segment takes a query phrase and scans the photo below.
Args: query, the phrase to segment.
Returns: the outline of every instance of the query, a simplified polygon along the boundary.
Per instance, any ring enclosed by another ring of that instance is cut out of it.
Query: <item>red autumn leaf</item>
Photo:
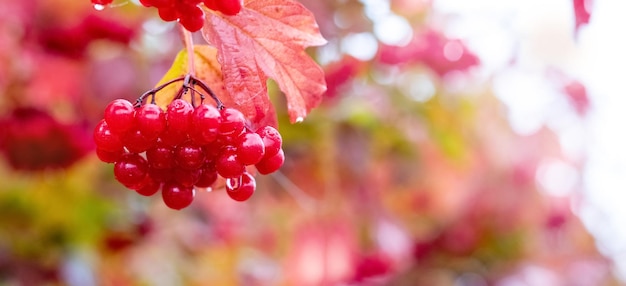
[[[207,12],[203,34],[208,43],[218,48],[218,60],[221,65],[225,87],[243,112],[254,122],[261,121],[271,106],[267,97],[267,78],[273,78],[287,97],[289,117],[292,123],[303,119],[311,109],[318,105],[326,88],[323,71],[306,53],[304,49],[310,46],[324,45],[326,41],[321,35],[312,13],[299,3],[291,0],[251,0],[246,2],[241,12],[234,16],[227,16],[217,12],[213,13]]]
[[[443,76],[452,71],[465,71],[471,67],[480,64],[479,58],[468,49],[461,41],[448,38],[439,32],[432,30],[416,33],[410,43],[405,46],[401,46],[381,45],[378,60],[383,63],[393,65],[419,63],[426,65],[440,76]]]
[[[590,8],[592,0],[573,0],[573,5],[575,20],[575,33],[577,33],[580,27],[589,23],[590,18],[591,14]]]

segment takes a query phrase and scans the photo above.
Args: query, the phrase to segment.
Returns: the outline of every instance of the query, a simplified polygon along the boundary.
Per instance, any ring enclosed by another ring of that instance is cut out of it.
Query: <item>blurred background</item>
[[[179,212],[166,207],[159,196],[143,197],[115,182],[111,166],[97,161],[91,134],[107,103],[116,98],[133,100],[160,80],[183,45],[176,25],[162,22],[152,10],[131,1],[120,0],[102,10],[94,8],[88,0],[0,0],[0,285],[464,285],[624,285],[626,273],[626,145],[623,83],[626,41],[620,28],[626,26],[626,1],[514,0],[302,0],[316,17],[328,45],[308,50],[325,70],[328,87],[322,104],[302,123],[289,125],[283,97],[274,89],[270,91],[277,108],[287,160],[279,173],[257,177],[257,193],[246,203],[233,202],[221,188],[197,193],[192,206]]]

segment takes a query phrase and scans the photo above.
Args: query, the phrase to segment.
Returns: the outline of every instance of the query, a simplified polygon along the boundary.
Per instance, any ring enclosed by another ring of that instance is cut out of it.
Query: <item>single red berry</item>
[[[190,132],[190,136],[195,143],[199,145],[205,145],[215,141],[218,135],[218,131],[220,124],[221,116],[219,111],[214,106],[206,104],[202,104],[195,109],[192,115],[192,123]]]
[[[164,202],[168,207],[173,209],[178,210],[182,209],[188,206],[192,203],[195,193],[194,189],[191,187],[187,187],[174,183],[165,183],[162,188],[162,197]]]
[[[236,201],[245,201],[249,199],[253,194],[256,188],[256,182],[254,178],[249,173],[245,172],[240,178],[230,178],[226,180],[226,185],[225,189],[230,198]]]
[[[144,178],[144,182],[140,185],[142,186],[134,188],[137,193],[144,196],[151,196],[155,194],[160,189],[161,185],[161,183],[156,181],[149,175],[148,175]]]
[[[151,168],[160,169],[168,169],[174,167],[174,153],[172,148],[161,143],[157,143],[154,147],[151,148],[146,151],[146,157],[148,161]]]
[[[265,148],[265,158],[271,157],[278,153],[282,146],[282,138],[279,132],[274,127],[270,126],[265,126],[257,130],[256,133],[259,134],[263,141]]]
[[[103,118],[98,124],[95,128],[94,133],[94,140],[96,147],[103,150],[112,152],[116,152],[123,148],[123,145],[119,138],[118,134],[113,133],[106,122]]]
[[[219,10],[219,6],[218,6],[217,2],[221,0],[204,0],[203,2],[206,7],[212,10],[217,11]]]
[[[107,123],[111,131],[119,134],[126,131],[131,129],[134,125],[135,110],[132,104],[128,100],[122,99],[116,99],[109,103],[105,109],[104,114],[104,119]]]
[[[199,177],[195,184],[196,187],[201,188],[207,188],[212,186],[216,181],[218,177],[218,175],[213,164],[208,164],[210,165],[205,165],[201,170],[200,176]]]
[[[191,117],[194,110],[191,104],[184,100],[180,99],[176,99],[168,105],[166,116],[169,131],[181,132],[186,133],[190,127],[191,121]]]
[[[258,163],[254,165],[257,169],[259,173],[264,175],[272,173],[278,170],[283,164],[285,159],[283,150],[282,149],[276,154],[268,158],[264,158]]]
[[[221,123],[219,127],[219,133],[223,136],[231,136],[236,137],[244,131],[245,127],[245,118],[243,114],[239,110],[232,108],[225,108],[221,110]]]
[[[262,138],[256,133],[248,132],[238,137],[236,148],[237,148],[237,156],[240,162],[245,165],[252,165],[257,163],[263,158],[265,153],[265,149]]]
[[[240,162],[237,157],[237,153],[235,148],[231,146],[226,146],[218,157],[215,165],[217,173],[221,176],[225,178],[237,178],[241,176],[245,170],[245,166]]]
[[[150,148],[155,144],[156,140],[149,138],[142,133],[139,129],[133,128],[120,136],[121,141],[129,152],[134,153],[140,153],[144,152]]]
[[[114,163],[118,161],[122,156],[124,152],[123,148],[120,149],[116,151],[108,151],[98,148],[96,148],[96,154],[99,159],[103,162],[108,163]]]
[[[137,127],[146,137],[153,139],[157,137],[165,130],[167,122],[166,123],[165,114],[161,108],[155,104],[145,104],[137,109],[136,112],[135,119]]]
[[[180,14],[180,22],[184,28],[191,32],[195,32],[201,29],[204,25],[205,19],[205,15],[202,9],[195,5],[189,6],[184,4],[183,8],[179,8]]]
[[[177,147],[175,151],[175,159],[177,164],[182,168],[190,170],[200,168],[204,164],[205,160],[205,156],[203,148],[194,144],[190,141],[186,141]]]
[[[91,0],[92,4],[97,5],[107,5],[112,3],[114,1],[112,0]]]
[[[149,1],[150,4],[155,7],[159,8],[163,7],[167,7],[174,6],[175,2],[175,0],[142,0],[145,1]]]
[[[175,181],[181,185],[187,187],[192,187],[196,184],[199,179],[201,173],[200,169],[187,170],[178,168],[177,168],[175,169],[174,170],[174,181]]]
[[[168,22],[175,21],[179,19],[180,15],[177,9],[173,5],[171,6],[167,6],[157,7],[159,16],[162,20]]]
[[[218,10],[224,14],[229,15],[235,15],[239,13],[241,11],[243,4],[242,0],[217,0]]]
[[[186,131],[182,131],[172,128],[168,127],[161,135],[160,138],[161,142],[166,145],[171,147],[175,147],[188,140],[188,135]]]
[[[137,154],[124,154],[120,159],[114,166],[114,173],[115,177],[120,183],[129,188],[133,188],[137,186],[142,183],[148,171],[148,164],[146,160],[142,157]]]

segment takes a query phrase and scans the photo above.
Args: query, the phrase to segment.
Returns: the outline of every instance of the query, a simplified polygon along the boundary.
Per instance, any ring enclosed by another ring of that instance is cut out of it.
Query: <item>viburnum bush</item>
[[[306,47],[325,43],[311,13],[299,3],[291,0],[252,0],[244,2],[237,0],[141,0],[143,6],[157,8],[161,19],[165,21],[178,21],[182,28],[185,47],[156,87],[145,92],[133,103],[124,99],[112,100],[104,110],[104,117],[93,130],[97,156],[101,161],[114,164],[114,176],[121,184],[145,196],[155,195],[160,189],[165,205],[173,209],[183,209],[192,203],[196,189],[215,187],[219,177],[223,178],[226,192],[233,200],[244,201],[250,198],[256,189],[255,173],[265,175],[277,171],[285,161],[281,136],[276,127],[276,116],[268,95],[266,83],[269,77],[274,79],[287,98],[289,115],[292,123],[301,121],[318,104],[326,88],[323,71],[304,51]],[[194,45],[190,33],[200,30],[209,45]],[[108,5],[112,2],[91,0],[93,4]]]

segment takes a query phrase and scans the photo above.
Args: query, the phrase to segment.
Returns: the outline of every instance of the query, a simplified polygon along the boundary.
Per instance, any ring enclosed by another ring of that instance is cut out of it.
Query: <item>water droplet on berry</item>
[[[226,181],[226,186],[231,189],[234,190],[238,189],[240,186],[241,182],[241,178],[240,177],[238,178],[227,178]]]

